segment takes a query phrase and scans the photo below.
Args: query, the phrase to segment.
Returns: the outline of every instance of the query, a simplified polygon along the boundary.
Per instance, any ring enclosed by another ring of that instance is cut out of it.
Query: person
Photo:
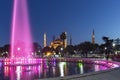
[[[106,60],[110,59],[109,58],[109,54],[106,55]]]

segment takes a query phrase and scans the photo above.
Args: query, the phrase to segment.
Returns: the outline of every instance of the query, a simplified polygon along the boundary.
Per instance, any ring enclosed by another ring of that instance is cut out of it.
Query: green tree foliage
[[[109,39],[109,37],[102,37],[103,41],[105,42],[104,47],[106,47],[106,54],[108,54],[112,52],[113,52],[113,48],[112,43],[113,43],[113,39]]]

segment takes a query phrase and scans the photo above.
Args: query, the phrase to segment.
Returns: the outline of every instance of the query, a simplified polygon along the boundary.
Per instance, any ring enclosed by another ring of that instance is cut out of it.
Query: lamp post
[[[61,47],[60,50],[60,57],[61,57],[63,49],[63,47]]]
[[[103,48],[105,49],[104,56],[104,60],[106,58],[107,48],[108,47]]]
[[[116,44],[114,42],[112,46],[113,46],[113,51],[115,54],[115,48]]]

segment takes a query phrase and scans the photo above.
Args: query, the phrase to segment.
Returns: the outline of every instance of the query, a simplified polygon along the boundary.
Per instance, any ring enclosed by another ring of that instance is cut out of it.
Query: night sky
[[[28,0],[28,6],[30,22],[31,27],[32,35],[34,42],[38,42],[42,47],[43,45],[43,35],[45,31],[47,34],[47,42],[48,46],[51,40],[52,42],[52,38],[54,34],[56,37],[60,34],[65,31],[68,33],[68,39],[71,33],[73,41],[72,39],[74,45],[86,41],[91,41],[91,39],[93,28],[95,32],[95,42],[100,44],[103,43],[102,37],[104,36],[108,36],[111,40],[112,39],[120,38],[120,0]],[[12,14],[13,0],[0,0],[0,46],[2,46],[6,44],[9,44],[10,40],[11,26],[12,18]]]

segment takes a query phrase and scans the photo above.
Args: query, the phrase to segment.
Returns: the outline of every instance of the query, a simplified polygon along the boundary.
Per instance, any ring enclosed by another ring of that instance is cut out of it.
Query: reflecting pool
[[[79,62],[57,62],[56,60],[50,61],[48,61],[47,59],[45,60],[41,63],[38,65],[39,64],[35,65],[25,65],[19,66],[21,65],[16,65],[12,66],[14,65],[5,66],[4,63],[6,62],[0,62],[0,80],[29,80],[40,79],[45,78],[58,77],[62,77],[70,75],[80,74],[92,72],[97,71],[104,70],[108,69],[108,67],[103,65],[91,64]]]

